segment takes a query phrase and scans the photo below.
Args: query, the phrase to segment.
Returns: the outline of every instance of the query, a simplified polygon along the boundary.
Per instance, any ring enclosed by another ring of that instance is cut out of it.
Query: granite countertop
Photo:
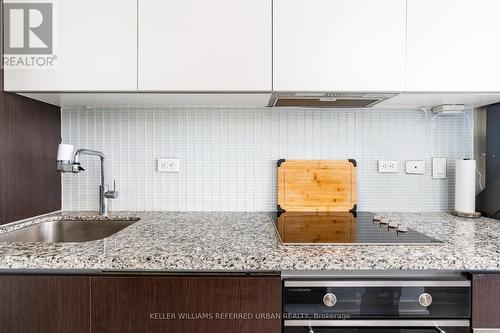
[[[483,218],[472,220],[454,217],[445,213],[380,213],[423,233],[443,241],[442,245],[436,245],[290,246],[281,245],[274,229],[273,223],[268,213],[213,212],[118,212],[112,214],[110,218],[139,217],[140,221],[105,239],[81,243],[0,243],[0,269],[91,269],[100,270],[239,271],[322,270],[360,270],[369,269],[386,270],[399,269],[500,270],[500,221]],[[32,224],[76,215],[85,216],[89,213],[57,213],[47,217],[25,221],[0,227],[1,233]]]

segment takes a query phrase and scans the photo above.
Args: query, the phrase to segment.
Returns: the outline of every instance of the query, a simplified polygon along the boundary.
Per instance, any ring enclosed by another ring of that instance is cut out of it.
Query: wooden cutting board
[[[356,161],[352,160],[278,160],[278,211],[336,211],[356,211]]]

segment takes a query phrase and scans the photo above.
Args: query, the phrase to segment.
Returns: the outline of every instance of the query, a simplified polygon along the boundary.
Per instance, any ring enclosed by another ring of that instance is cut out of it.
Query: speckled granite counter
[[[0,243],[0,269],[86,269],[109,270],[207,270],[211,271],[260,270],[277,271],[281,270],[400,269],[493,270],[500,270],[500,221],[482,218],[475,220],[456,218],[444,213],[391,213],[383,214],[416,230],[444,241],[443,245],[400,246],[284,246],[280,244],[270,217],[267,213],[138,212],[134,213],[115,213],[111,216],[136,216],[142,218],[139,222],[105,239],[82,243]],[[30,224],[61,218],[60,213],[45,218],[22,222],[20,226],[12,225],[0,227],[0,233]]]

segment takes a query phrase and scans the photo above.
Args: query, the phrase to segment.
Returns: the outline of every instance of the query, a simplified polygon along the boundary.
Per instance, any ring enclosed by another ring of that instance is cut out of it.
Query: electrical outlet
[[[172,172],[174,173],[179,172],[179,160],[177,159],[163,158],[159,158],[158,161],[157,168],[158,172]]]
[[[378,163],[378,172],[381,173],[397,173],[398,171],[398,161],[391,160],[393,161],[385,160],[379,160]]]
[[[425,174],[425,161],[421,160],[411,160],[407,161],[406,160],[405,169],[407,174]]]
[[[445,158],[432,158],[432,178],[437,179],[446,179],[447,175],[447,170],[446,172],[447,164],[447,159]]]

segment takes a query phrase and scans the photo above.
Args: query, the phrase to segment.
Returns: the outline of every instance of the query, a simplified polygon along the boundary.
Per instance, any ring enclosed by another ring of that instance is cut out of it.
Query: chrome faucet
[[[116,181],[113,182],[113,190],[108,190],[108,186],[105,181],[105,166],[104,168],[105,155],[101,152],[93,150],[85,149],[78,149],[74,155],[73,160],[61,160],[58,156],[57,166],[57,170],[61,172],[67,172],[78,173],[85,170],[81,167],[80,161],[80,155],[88,155],[97,156],[100,158],[101,174],[101,183],[99,186],[99,215],[106,216],[108,215],[108,199],[114,199],[118,198],[118,191],[116,191]]]

